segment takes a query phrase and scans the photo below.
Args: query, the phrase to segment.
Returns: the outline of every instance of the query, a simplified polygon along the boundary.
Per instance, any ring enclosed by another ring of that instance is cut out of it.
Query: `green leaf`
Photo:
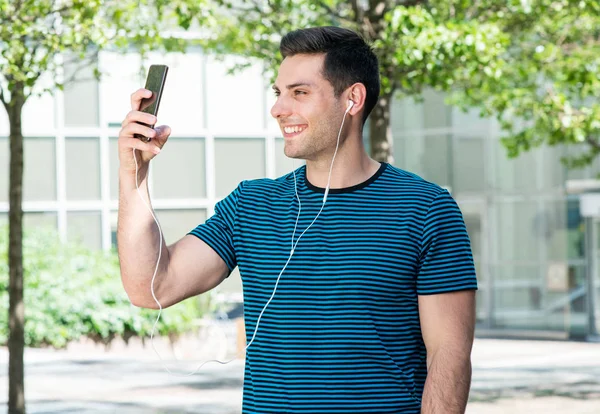
[[[36,229],[25,233],[24,246],[25,332],[26,344],[33,347],[46,346],[61,348],[82,337],[88,337],[103,343],[109,343],[116,338],[134,336],[148,337],[158,311],[137,308],[131,305],[120,281],[120,271],[116,252],[91,251],[78,245],[62,244],[54,230]],[[165,310],[157,327],[161,335],[182,333],[193,329],[193,322],[207,311],[196,299],[190,299]],[[0,305],[8,305],[8,228],[0,226]],[[8,336],[7,312],[0,312],[0,344],[5,346]]]

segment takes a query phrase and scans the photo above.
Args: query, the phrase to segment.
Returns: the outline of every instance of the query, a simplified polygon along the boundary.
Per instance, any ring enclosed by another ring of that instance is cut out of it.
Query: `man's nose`
[[[291,105],[287,99],[279,97],[271,109],[271,115],[276,119],[282,117],[286,117],[292,114]]]

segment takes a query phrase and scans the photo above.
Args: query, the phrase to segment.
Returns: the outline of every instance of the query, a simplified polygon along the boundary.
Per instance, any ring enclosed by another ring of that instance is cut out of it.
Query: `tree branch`
[[[599,151],[600,153],[600,142],[599,142],[588,136],[585,141],[585,142],[597,151]]]
[[[2,88],[0,85],[0,101],[8,112],[8,104],[9,104],[4,95],[4,93]]]
[[[342,16],[339,12],[333,9],[324,2],[324,1],[321,0],[316,2],[318,6],[326,10],[326,12],[334,17],[351,23],[355,23],[355,20],[346,16]]]
[[[14,17],[18,16],[20,11],[21,11],[23,0],[17,0],[14,5],[14,9],[13,14],[14,12]],[[9,16],[8,20],[12,20]]]
[[[351,5],[354,15],[354,19],[355,23],[362,24],[363,18],[362,13],[363,15],[362,10],[359,5],[357,0],[351,0]]]
[[[429,3],[429,1],[427,0],[406,0],[404,1],[400,1],[400,5],[402,5],[406,7],[410,7],[418,5],[425,5]]]
[[[98,60],[98,51],[92,52],[92,54],[81,60],[72,60],[63,62],[63,69],[65,64],[69,64],[77,62],[80,63],[74,67],[72,73],[68,78],[63,80],[63,85],[77,81],[80,82],[88,80],[92,80],[85,78],[81,79],[77,79],[77,72],[81,69],[85,68],[89,66]]]

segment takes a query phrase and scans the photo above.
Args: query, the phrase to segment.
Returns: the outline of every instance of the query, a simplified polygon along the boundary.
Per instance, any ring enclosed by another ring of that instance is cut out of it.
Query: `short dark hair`
[[[366,91],[365,107],[363,120],[363,124],[377,102],[380,91],[380,83],[378,59],[373,50],[359,34],[351,30],[332,26],[301,29],[290,32],[283,37],[280,44],[280,51],[283,58],[300,54],[325,54],[323,77],[333,85],[335,97],[339,97],[343,91],[353,84],[359,82],[365,85]]]

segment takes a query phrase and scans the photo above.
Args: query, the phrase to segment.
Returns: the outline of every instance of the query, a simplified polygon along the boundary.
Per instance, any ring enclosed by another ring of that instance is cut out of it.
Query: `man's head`
[[[334,145],[341,121],[350,99],[355,103],[348,116],[360,116],[358,125],[361,128],[378,100],[380,87],[378,61],[372,50],[358,34],[350,30],[334,27],[319,27],[293,31],[283,38],[280,45],[280,50],[284,59],[280,67],[277,80],[273,88],[278,98],[270,113],[278,120],[286,139],[285,154],[290,157],[310,160],[331,149],[332,140]]]

